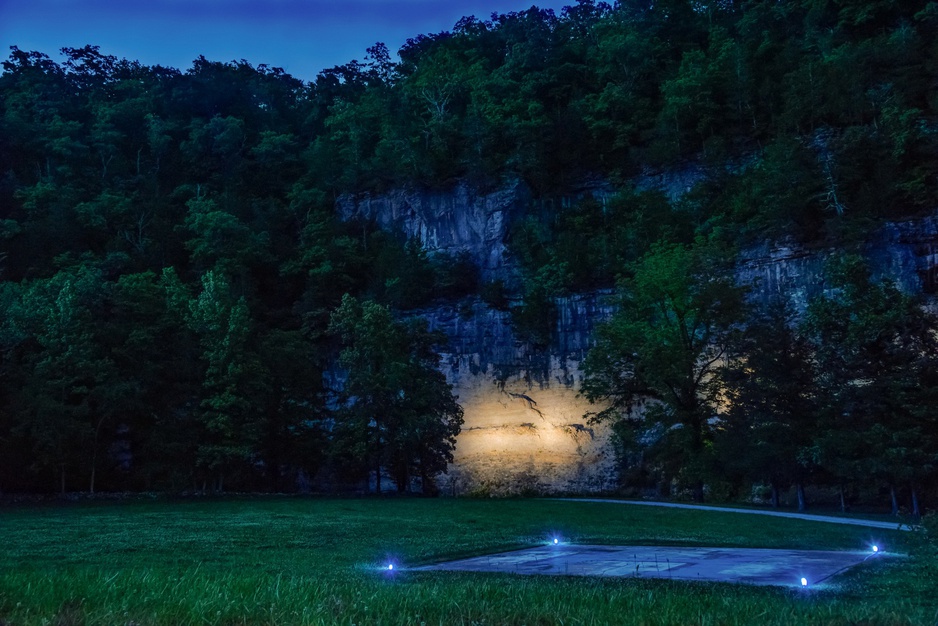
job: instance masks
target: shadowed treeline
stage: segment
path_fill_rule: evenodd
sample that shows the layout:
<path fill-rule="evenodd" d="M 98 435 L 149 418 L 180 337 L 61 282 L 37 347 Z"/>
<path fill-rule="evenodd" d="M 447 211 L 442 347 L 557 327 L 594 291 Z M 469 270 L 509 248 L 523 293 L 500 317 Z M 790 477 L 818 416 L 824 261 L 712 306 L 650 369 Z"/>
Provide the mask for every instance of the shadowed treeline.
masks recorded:
<path fill-rule="evenodd" d="M 384 471 L 401 487 L 433 491 L 431 474 L 446 464 L 462 416 L 435 368 L 441 338 L 398 315 L 438 300 L 475 296 L 512 309 L 519 337 L 535 347 L 549 343 L 553 297 L 629 279 L 662 246 L 687 246 L 699 238 L 725 250 L 754 239 L 784 237 L 854 246 L 878 222 L 933 210 L 938 176 L 934 88 L 938 10 L 926 2 L 622 2 L 614 6 L 582 0 L 559 14 L 535 9 L 480 20 L 464 18 L 449 32 L 409 40 L 395 63 L 385 45 L 371 47 L 365 60 L 326 70 L 311 84 L 271 67 L 197 60 L 185 72 L 114 58 L 92 46 L 63 49 L 62 61 L 13 48 L 0 79 L 0 490 L 19 491 L 122 489 L 290 489 L 311 484 L 364 486 Z M 480 283 L 472 257 L 429 255 L 420 244 L 366 223 L 340 223 L 334 209 L 337 197 L 408 186 L 447 189 L 460 180 L 482 190 L 521 180 L 538 201 L 510 230 L 508 243 L 519 268 L 518 284 Z M 707 173 L 680 201 L 632 187 L 636 175 L 678 167 L 691 159 Z M 906 434 L 890 449 L 933 440 L 931 425 L 920 438 L 882 409 L 870 425 Z M 904 452 L 876 470 L 882 483 L 933 480 L 933 454 L 914 476 L 891 477 Z M 570 198 L 584 181 L 598 180 L 617 191 L 608 203 Z M 347 372 L 347 388 L 325 389 L 323 371 Z M 702 431 L 679 466 L 713 443 Z M 697 407 L 680 423 L 703 425 Z M 840 470 L 853 476 L 866 471 L 853 462 Z M 863 378 L 844 376 L 828 384 L 854 384 Z"/>

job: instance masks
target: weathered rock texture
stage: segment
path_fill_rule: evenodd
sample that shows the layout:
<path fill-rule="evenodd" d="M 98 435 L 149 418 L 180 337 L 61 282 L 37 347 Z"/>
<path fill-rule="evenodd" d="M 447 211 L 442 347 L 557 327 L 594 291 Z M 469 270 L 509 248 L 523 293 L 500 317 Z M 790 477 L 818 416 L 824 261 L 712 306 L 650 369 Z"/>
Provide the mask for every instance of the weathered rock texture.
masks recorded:
<path fill-rule="evenodd" d="M 479 301 L 471 305 L 437 307 L 421 312 L 433 329 L 442 329 L 450 339 L 449 352 L 444 354 L 443 369 L 465 411 L 465 424 L 458 439 L 453 466 L 442 487 L 457 494 L 471 491 L 492 493 L 602 491 L 614 486 L 614 460 L 607 427 L 589 424 L 584 414 L 593 408 L 578 393 L 582 377 L 580 367 L 595 326 L 611 313 L 608 294 L 589 294 L 559 300 L 555 340 L 548 350 L 535 350 L 514 336 L 509 313 L 491 309 Z M 399 191 L 380 197 L 344 198 L 337 206 L 345 219 L 364 219 L 420 239 L 430 252 L 469 253 L 482 270 L 482 280 L 500 279 L 515 285 L 518 277 L 506 246 L 511 222 L 526 212 L 532 200 L 524 185 L 516 184 L 494 193 L 478 194 L 461 185 L 448 194 Z"/>
<path fill-rule="evenodd" d="M 804 310 L 809 300 L 828 289 L 824 275 L 825 265 L 831 257 L 841 251 L 828 248 L 810 248 L 793 242 L 774 242 L 744 250 L 737 268 L 737 280 L 741 283 L 751 285 L 753 298 L 764 301 L 781 295 L 787 298 L 800 310 Z M 923 293 L 934 304 L 932 296 L 938 292 L 938 216 L 886 223 L 873 235 L 862 249 L 862 254 L 868 259 L 875 278 L 891 280 L 907 293 Z"/>
<path fill-rule="evenodd" d="M 514 338 L 508 313 L 491 309 L 478 302 L 470 310 L 441 307 L 423 312 L 432 328 L 443 330 L 451 338 L 450 351 L 444 355 L 442 370 L 454 387 L 465 412 L 465 424 L 459 437 L 447 487 L 454 492 L 516 493 L 525 491 L 552 492 L 585 492 L 606 490 L 614 487 L 614 459 L 607 426 L 590 424 L 584 414 L 593 408 L 578 393 L 582 378 L 579 366 L 587 350 L 594 327 L 611 313 L 608 294 L 591 294 L 558 300 L 557 342 L 547 351 L 536 351 Z"/>
<path fill-rule="evenodd" d="M 613 312 L 609 294 L 588 294 L 558 300 L 558 320 L 549 349 L 538 352 L 514 337 L 508 312 L 492 310 L 479 301 L 470 305 L 437 307 L 422 312 L 433 328 L 444 330 L 450 339 L 449 352 L 444 355 L 443 369 L 465 409 L 465 425 L 458 439 L 453 467 L 442 486 L 454 492 L 599 491 L 615 486 L 614 460 L 607 427 L 589 424 L 584 414 L 592 408 L 578 393 L 582 377 L 580 366 L 596 326 Z M 448 194 L 401 191 L 375 198 L 342 199 L 338 207 L 346 218 L 363 218 L 420 238 L 429 251 L 469 252 L 483 270 L 483 279 L 503 278 L 512 283 L 518 279 L 506 245 L 512 221 L 532 208 L 530 195 L 520 183 L 495 193 L 477 194 L 461 185 Z M 753 285 L 753 299 L 765 300 L 782 293 L 802 311 L 811 297 L 825 290 L 823 269 L 833 250 L 810 248 L 794 243 L 774 243 L 744 251 L 737 270 L 738 281 Z M 885 224 L 864 249 L 878 276 L 892 278 L 906 291 L 933 294 L 938 290 L 938 217 Z M 675 177 L 648 176 L 637 182 L 644 188 L 657 187 L 674 198 L 698 181 L 700 173 L 691 168 Z M 609 197 L 609 190 L 599 184 L 593 191 L 601 201 Z"/>
<path fill-rule="evenodd" d="M 361 219 L 374 222 L 385 229 L 401 230 L 409 237 L 418 237 L 428 251 L 454 254 L 469 252 L 481 270 L 483 279 L 508 278 L 510 264 L 506 262 L 506 235 L 511 222 L 524 211 L 531 195 L 523 184 L 518 183 L 501 190 L 489 193 L 476 193 L 465 185 L 459 185 L 449 193 L 401 190 L 380 196 L 345 197 L 339 200 L 337 208 L 344 219 Z"/>

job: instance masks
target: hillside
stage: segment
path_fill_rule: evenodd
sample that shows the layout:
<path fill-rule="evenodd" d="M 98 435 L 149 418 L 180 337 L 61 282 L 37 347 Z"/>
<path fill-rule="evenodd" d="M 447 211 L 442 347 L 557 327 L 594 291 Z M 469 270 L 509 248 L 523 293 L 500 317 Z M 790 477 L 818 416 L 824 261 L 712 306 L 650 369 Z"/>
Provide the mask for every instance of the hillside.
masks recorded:
<path fill-rule="evenodd" d="M 451 460 L 452 446 L 407 440 L 397 426 L 376 434 L 371 423 L 349 418 L 354 398 L 341 398 L 358 341 L 374 338 L 369 311 L 406 347 L 379 354 L 429 372 L 446 331 L 442 371 L 455 384 L 466 414 L 455 457 L 481 454 L 479 462 L 496 478 L 460 481 L 458 463 L 449 487 L 471 489 L 607 489 L 615 486 L 635 456 L 611 422 L 590 424 L 583 412 L 597 409 L 576 393 L 585 375 L 580 363 L 618 304 L 609 296 L 638 275 L 643 262 L 667 247 L 720 250 L 719 265 L 728 277 L 763 276 L 755 289 L 784 294 L 803 314 L 811 300 L 837 291 L 824 266 L 827 257 L 866 255 L 875 278 L 898 279 L 906 294 L 932 293 L 936 288 L 934 211 L 938 207 L 938 4 L 912 1 L 579 2 L 559 14 L 539 10 L 462 20 L 449 32 L 412 38 L 399 52 L 398 62 L 382 43 L 370 48 L 364 61 L 325 70 L 312 84 L 273 68 L 198 59 L 184 71 L 115 58 L 93 46 L 63 49 L 63 61 L 14 48 L 0 75 L 0 490 L 368 488 L 369 476 L 392 472 L 399 487 L 415 481 L 432 492 L 429 472 Z M 933 448 L 938 445 L 931 433 L 915 451 L 932 460 L 908 475 L 885 463 L 874 483 L 911 495 L 935 489 Z M 842 487 L 864 472 L 815 463 L 810 482 Z M 643 468 L 639 485 L 679 481 L 687 461 Z M 755 470 L 722 468 L 717 472 L 737 489 Z M 494 427 L 495 444 L 472 445 L 469 440 Z M 339 310 L 362 322 L 358 328 L 343 327 Z M 400 320 L 420 314 L 429 328 Z M 931 361 L 916 373 L 930 382 Z M 809 479 L 778 478 L 780 487 Z M 397 449 L 382 438 L 393 430 Z"/>

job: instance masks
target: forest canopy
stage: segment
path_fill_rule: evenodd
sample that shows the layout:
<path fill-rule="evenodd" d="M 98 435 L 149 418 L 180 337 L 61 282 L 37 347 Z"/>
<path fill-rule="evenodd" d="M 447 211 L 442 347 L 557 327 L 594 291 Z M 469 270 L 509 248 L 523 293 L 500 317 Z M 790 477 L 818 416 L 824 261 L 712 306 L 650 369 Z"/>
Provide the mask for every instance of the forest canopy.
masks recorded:
<path fill-rule="evenodd" d="M 379 42 L 363 59 L 325 70 L 309 84 L 270 66 L 196 59 L 185 71 L 110 56 L 95 45 L 62 49 L 62 61 L 13 47 L 0 75 L 0 397 L 0 490 L 95 489 L 183 489 L 201 486 L 283 489 L 326 473 L 335 484 L 361 482 L 384 451 L 370 425 L 338 429 L 335 422 L 355 411 L 337 411 L 322 374 L 348 361 L 354 333 L 336 330 L 335 310 L 408 313 L 437 301 L 479 296 L 502 308 L 511 300 L 519 336 L 537 346 L 549 341 L 552 297 L 614 284 L 661 246 L 689 246 L 700 237 L 728 249 L 766 238 L 846 245 L 861 241 L 879 222 L 933 212 L 938 184 L 937 3 L 914 0 L 870 0 L 579 2 L 559 12 L 538 9 L 460 20 L 451 31 L 412 38 L 398 52 L 398 60 Z M 510 286 L 482 281 L 473 258 L 428 253 L 421 243 L 367 222 L 342 222 L 335 209 L 337 198 L 407 188 L 446 190 L 459 183 L 486 191 L 521 181 L 541 208 L 511 224 L 509 248 L 520 279 Z M 427 445 L 407 443 L 425 457 L 393 457 L 400 477 L 445 464 L 462 413 L 445 398 L 446 384 L 434 377 L 420 392 L 439 401 L 418 416 L 424 420 L 443 404 L 446 424 Z M 636 177 L 683 167 L 691 162 L 705 175 L 680 199 L 635 186 Z M 367 432 L 369 458 L 356 464 L 334 454 L 334 433 Z M 422 354 L 401 362 L 433 364 L 428 345 L 440 338 L 385 319 L 397 334 L 417 333 Z M 615 192 L 603 204 L 576 191 L 596 181 Z"/>

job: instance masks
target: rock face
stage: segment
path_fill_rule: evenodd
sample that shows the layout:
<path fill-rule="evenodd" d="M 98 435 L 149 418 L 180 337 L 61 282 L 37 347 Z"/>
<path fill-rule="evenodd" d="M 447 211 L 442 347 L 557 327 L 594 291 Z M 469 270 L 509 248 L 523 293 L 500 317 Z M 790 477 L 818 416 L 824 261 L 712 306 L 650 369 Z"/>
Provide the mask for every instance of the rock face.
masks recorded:
<path fill-rule="evenodd" d="M 587 492 L 612 489 L 616 483 L 614 454 L 607 426 L 590 424 L 584 414 L 593 409 L 578 393 L 582 378 L 580 367 L 597 325 L 610 316 L 613 308 L 611 293 L 592 293 L 557 300 L 558 318 L 549 349 L 535 350 L 515 337 L 508 312 L 490 309 L 481 302 L 436 307 L 420 312 L 434 329 L 443 330 L 451 340 L 442 366 L 465 411 L 465 422 L 457 443 L 454 462 L 440 487 L 454 493 Z M 516 285 L 518 277 L 505 244 L 513 220 L 524 214 L 532 198 L 523 185 L 515 184 L 495 193 L 477 194 L 462 185 L 447 193 L 400 191 L 376 198 L 343 199 L 338 207 L 344 217 L 372 220 L 384 228 L 400 229 L 408 236 L 419 237 L 429 251 L 468 252 L 481 268 L 484 280 L 500 278 Z M 811 248 L 795 243 L 776 242 L 744 250 L 737 268 L 737 280 L 753 286 L 752 299 L 765 301 L 781 293 L 803 311 L 809 299 L 824 290 L 823 266 L 835 250 Z M 895 280 L 902 289 L 912 292 L 938 293 L 938 216 L 885 224 L 863 249 L 877 276 Z M 698 172 L 689 169 L 673 180 L 667 177 L 649 177 L 639 183 L 676 195 L 693 184 Z M 610 194 L 608 188 L 584 189 L 604 201 Z"/>
<path fill-rule="evenodd" d="M 579 368 L 596 324 L 607 318 L 612 311 L 609 294 L 591 294 L 558 299 L 557 340 L 548 351 L 533 350 L 513 336 L 509 313 L 490 309 L 479 301 L 470 310 L 441 307 L 422 312 L 433 329 L 443 330 L 451 339 L 449 351 L 443 355 L 442 369 L 458 395 L 465 414 L 465 423 L 457 443 L 454 462 L 443 488 L 456 493 L 591 492 L 611 489 L 615 485 L 614 458 L 607 426 L 590 424 L 584 414 L 594 408 L 577 393 L 583 378 Z"/>
<path fill-rule="evenodd" d="M 455 254 L 468 252 L 480 268 L 483 280 L 510 278 L 509 264 L 506 260 L 506 236 L 511 222 L 523 212 L 530 199 L 530 194 L 523 184 L 517 183 L 500 190 L 485 194 L 476 193 L 463 183 L 447 193 L 400 190 L 382 196 L 344 197 L 336 205 L 343 219 L 361 219 L 374 222 L 383 228 L 400 230 L 410 237 L 418 237 L 428 251 Z"/>
<path fill-rule="evenodd" d="M 922 292 L 931 299 L 938 291 L 938 214 L 926 218 L 888 223 L 879 231 L 878 236 L 866 249 L 866 253 L 877 276 L 895 280 L 902 289 L 913 293 Z"/>
<path fill-rule="evenodd" d="M 932 307 L 938 289 L 938 215 L 919 219 L 885 223 L 862 248 L 862 254 L 868 259 L 875 279 L 893 280 L 905 293 L 922 293 Z M 752 286 L 752 295 L 755 300 L 765 301 L 781 295 L 789 299 L 799 311 L 803 311 L 812 297 L 824 292 L 827 288 L 824 271 L 827 261 L 840 251 L 828 248 L 817 249 L 790 242 L 773 242 L 745 250 L 741 256 L 736 272 L 738 282 Z"/>
<path fill-rule="evenodd" d="M 594 327 L 611 314 L 610 295 L 598 293 L 559 299 L 553 345 L 547 350 L 536 350 L 514 337 L 509 312 L 491 309 L 481 302 L 456 306 L 442 306 L 420 311 L 433 329 L 443 330 L 450 339 L 449 352 L 444 354 L 442 367 L 465 412 L 465 422 L 457 443 L 454 462 L 440 487 L 454 493 L 586 492 L 608 490 L 615 485 L 614 456 L 607 426 L 590 424 L 584 414 L 593 408 L 578 393 L 582 377 L 579 366 L 587 351 Z M 408 237 L 419 237 L 429 252 L 469 253 L 481 269 L 483 280 L 499 279 L 514 285 L 519 278 L 507 251 L 507 237 L 513 220 L 524 214 L 531 196 L 521 183 L 493 193 L 478 194 L 461 185 L 448 194 L 400 190 L 380 197 L 343 198 L 337 206 L 343 218 L 373 221 L 383 228 L 402 230 Z"/>

